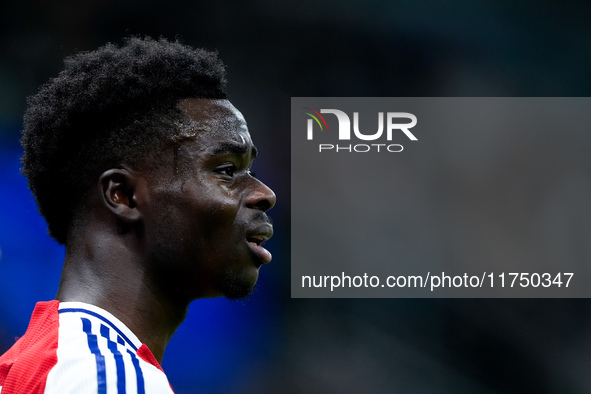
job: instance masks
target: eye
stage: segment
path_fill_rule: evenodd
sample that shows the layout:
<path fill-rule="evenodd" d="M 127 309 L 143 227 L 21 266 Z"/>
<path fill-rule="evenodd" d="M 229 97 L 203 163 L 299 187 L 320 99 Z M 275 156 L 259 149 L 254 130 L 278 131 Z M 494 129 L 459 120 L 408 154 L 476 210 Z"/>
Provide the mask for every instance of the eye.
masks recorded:
<path fill-rule="evenodd" d="M 223 166 L 216 169 L 216 172 L 231 177 L 233 177 L 236 171 L 236 166 L 234 165 L 225 165 L 227 166 Z"/>

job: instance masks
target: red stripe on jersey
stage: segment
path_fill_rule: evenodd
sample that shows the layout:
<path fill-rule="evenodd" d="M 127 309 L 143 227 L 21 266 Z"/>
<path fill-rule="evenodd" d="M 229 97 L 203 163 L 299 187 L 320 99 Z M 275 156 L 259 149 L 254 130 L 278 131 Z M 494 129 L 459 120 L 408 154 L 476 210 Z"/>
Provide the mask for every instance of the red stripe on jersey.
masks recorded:
<path fill-rule="evenodd" d="M 151 364 L 156 367 L 161 371 L 164 373 L 164 371 L 159 363 L 153 354 L 147 346 L 148 345 L 142 344 L 138 349 L 136 354 L 143 360 Z M 169 386 L 172 392 L 172 386 L 169 381 Z"/>
<path fill-rule="evenodd" d="M 148 347 L 144 344 L 142 344 L 139 349 L 138 349 L 136 354 L 145 361 L 149 363 L 156 367 L 161 371 L 164 372 L 162 368 Z"/>
<path fill-rule="evenodd" d="M 59 302 L 55 300 L 47 302 L 39 302 L 35 307 L 26 333 L 4 355 L 0 356 L 0 385 L 2 389 L 2 394 L 18 394 L 22 393 L 33 394 L 43 394 L 48 373 L 58 363 L 56 354 L 58 343 L 59 313 L 58 315 Z"/>

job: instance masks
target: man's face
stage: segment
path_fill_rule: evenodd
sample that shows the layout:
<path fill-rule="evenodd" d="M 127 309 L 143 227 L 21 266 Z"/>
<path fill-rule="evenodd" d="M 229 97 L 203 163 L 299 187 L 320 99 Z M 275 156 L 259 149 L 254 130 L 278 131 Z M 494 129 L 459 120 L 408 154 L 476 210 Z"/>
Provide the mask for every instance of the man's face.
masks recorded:
<path fill-rule="evenodd" d="M 161 286 L 179 296 L 190 299 L 223 295 L 233 299 L 249 295 L 257 280 L 260 266 L 271 261 L 271 254 L 260 244 L 272 236 L 272 226 L 265 212 L 275 204 L 275 196 L 272 190 L 252 175 L 250 171 L 256 152 L 242 114 L 227 100 L 187 99 L 179 102 L 179 108 L 189 116 L 190 122 L 182 126 L 181 136 L 175 146 L 163 154 L 170 158 L 164 170 L 149 178 L 150 201 L 144 215 L 146 244 L 150 251 L 148 258 Z"/>

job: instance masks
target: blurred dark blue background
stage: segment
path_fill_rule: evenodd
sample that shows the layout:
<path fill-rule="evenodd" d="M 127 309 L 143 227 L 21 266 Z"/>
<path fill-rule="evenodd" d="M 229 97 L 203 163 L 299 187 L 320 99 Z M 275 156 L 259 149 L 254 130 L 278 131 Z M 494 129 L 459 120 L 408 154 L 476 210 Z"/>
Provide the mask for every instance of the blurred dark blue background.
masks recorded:
<path fill-rule="evenodd" d="M 589 96 L 591 92 L 591 7 L 588 2 L 539 0 L 535 1 L 348 1 L 306 0 L 288 5 L 284 2 L 219 0 L 214 2 L 93 0 L 84 2 L 27 0 L 0 3 L 0 317 L 0 351 L 6 350 L 25 329 L 35 301 L 53 299 L 58 285 L 64 251 L 48 237 L 19 169 L 19 131 L 26 98 L 60 70 L 63 57 L 81 50 L 89 50 L 132 34 L 180 38 L 187 44 L 217 50 L 228 67 L 230 99 L 244 114 L 261 155 L 254 170 L 278 194 L 278 204 L 271 212 L 276 224 L 276 235 L 269 244 L 275 260 L 262 269 L 257 293 L 245 303 L 219 299 L 196 301 L 167 349 L 163 365 L 177 393 L 317 392 L 328 393 L 386 392 L 423 393 L 591 392 L 591 303 L 587 300 L 291 300 L 289 296 L 289 227 L 290 213 L 289 108 L 291 96 Z M 572 251 L 574 258 L 588 258 L 587 251 Z"/>

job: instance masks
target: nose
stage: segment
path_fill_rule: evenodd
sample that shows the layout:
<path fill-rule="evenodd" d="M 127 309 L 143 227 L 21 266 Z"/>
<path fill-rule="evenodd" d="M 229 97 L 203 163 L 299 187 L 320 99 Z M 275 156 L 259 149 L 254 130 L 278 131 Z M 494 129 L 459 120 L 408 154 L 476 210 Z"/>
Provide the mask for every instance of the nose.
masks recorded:
<path fill-rule="evenodd" d="M 272 189 L 256 178 L 251 178 L 255 182 L 247 197 L 246 201 L 246 205 L 250 208 L 256 209 L 260 210 L 264 212 L 270 209 L 275 205 L 276 201 L 276 196 Z"/>

